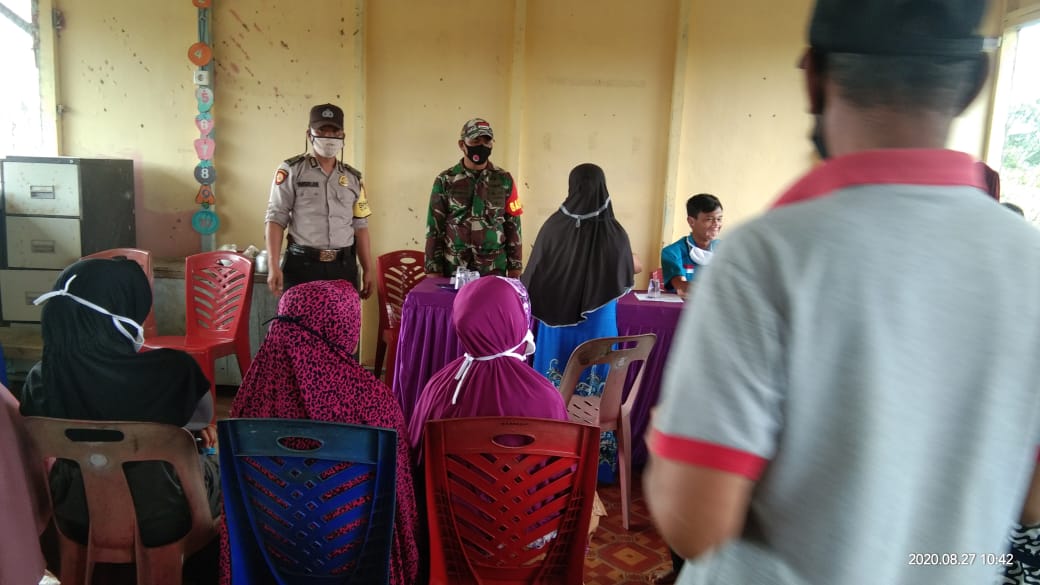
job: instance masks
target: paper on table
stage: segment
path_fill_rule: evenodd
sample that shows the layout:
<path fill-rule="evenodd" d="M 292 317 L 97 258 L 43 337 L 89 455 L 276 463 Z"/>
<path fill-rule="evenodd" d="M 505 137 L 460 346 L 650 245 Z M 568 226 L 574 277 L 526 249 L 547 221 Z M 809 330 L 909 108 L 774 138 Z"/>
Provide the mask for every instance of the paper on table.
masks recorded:
<path fill-rule="evenodd" d="M 647 293 L 635 293 L 636 298 L 641 301 L 653 302 L 676 303 L 680 303 L 684 302 L 682 298 L 674 294 L 661 294 L 661 296 L 654 298 L 649 297 Z"/>

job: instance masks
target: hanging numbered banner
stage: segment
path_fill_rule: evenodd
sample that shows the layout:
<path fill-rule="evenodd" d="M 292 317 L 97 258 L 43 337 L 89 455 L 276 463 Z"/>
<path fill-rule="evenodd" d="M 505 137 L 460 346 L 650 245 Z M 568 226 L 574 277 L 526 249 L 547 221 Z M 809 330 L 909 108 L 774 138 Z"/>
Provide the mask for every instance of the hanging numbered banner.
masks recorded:
<path fill-rule="evenodd" d="M 214 194 L 210 186 L 206 185 L 201 185 L 195 199 L 196 203 L 204 206 L 213 205 L 216 203 Z"/>
<path fill-rule="evenodd" d="M 195 93 L 198 104 L 198 110 L 203 113 L 208 112 L 212 108 L 214 96 L 212 89 L 206 86 L 199 86 Z"/>
<path fill-rule="evenodd" d="M 198 183 L 202 185 L 212 185 L 216 180 L 216 173 L 215 169 L 209 161 L 204 161 L 195 166 L 194 175 Z"/>
<path fill-rule="evenodd" d="M 201 235 L 210 235 L 216 232 L 219 228 L 219 218 L 214 212 L 207 209 L 201 209 L 194 213 L 191 220 L 192 228 Z"/>
<path fill-rule="evenodd" d="M 204 113 L 200 113 L 195 119 L 195 124 L 199 131 L 201 137 L 205 138 L 212 132 L 214 124 L 211 113 L 208 112 Z"/>
<path fill-rule="evenodd" d="M 209 63 L 212 59 L 212 50 L 205 42 L 197 42 L 190 46 L 188 50 L 188 57 L 191 62 L 199 67 L 203 67 Z"/>
<path fill-rule="evenodd" d="M 194 146 L 198 157 L 200 161 L 208 161 L 212 159 L 215 148 L 215 141 L 209 138 L 201 138 L 194 141 Z"/>

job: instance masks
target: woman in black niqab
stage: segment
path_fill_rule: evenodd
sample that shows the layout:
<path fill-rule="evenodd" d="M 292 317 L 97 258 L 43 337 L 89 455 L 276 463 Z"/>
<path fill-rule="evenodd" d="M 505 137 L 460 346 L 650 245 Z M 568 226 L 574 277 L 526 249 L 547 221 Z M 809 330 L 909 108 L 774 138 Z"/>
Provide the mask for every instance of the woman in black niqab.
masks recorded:
<path fill-rule="evenodd" d="M 197 363 L 183 351 L 164 349 L 138 353 L 137 341 L 142 341 L 140 325 L 151 309 L 152 293 L 146 276 L 138 263 L 123 259 L 92 259 L 76 262 L 61 273 L 42 310 L 43 359 L 32 368 L 25 382 L 20 409 L 23 415 L 73 419 L 154 422 L 185 426 L 193 420 L 204 426 L 212 412 L 209 384 Z M 155 546 L 174 541 L 190 529 L 190 514 L 172 468 L 164 463 L 143 462 L 126 468 L 144 545 Z M 76 540 L 85 541 L 88 521 L 81 477 L 74 463 L 58 461 L 52 470 L 50 480 L 55 514 L 64 531 Z M 203 469 L 211 496 L 219 491 L 214 468 L 204 461 Z"/>

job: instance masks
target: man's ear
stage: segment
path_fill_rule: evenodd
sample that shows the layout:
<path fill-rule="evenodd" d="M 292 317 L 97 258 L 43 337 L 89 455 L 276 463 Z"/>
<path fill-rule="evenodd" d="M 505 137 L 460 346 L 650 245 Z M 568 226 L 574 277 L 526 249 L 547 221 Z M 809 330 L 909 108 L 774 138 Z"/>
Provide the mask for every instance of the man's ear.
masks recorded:
<path fill-rule="evenodd" d="M 969 88 L 964 97 L 964 101 L 959 105 L 959 109 L 954 115 L 959 115 L 964 112 L 979 95 L 985 86 L 990 74 L 992 65 L 990 54 L 986 53 L 982 53 L 977 56 L 974 69 L 974 76 L 971 81 L 972 85 Z"/>
<path fill-rule="evenodd" d="M 465 145 L 464 141 L 460 139 L 458 142 L 458 146 L 463 153 L 467 152 L 466 151 Z"/>
<path fill-rule="evenodd" d="M 819 115 L 823 113 L 825 92 L 824 55 L 812 48 L 808 48 L 803 56 L 801 65 L 805 72 L 806 86 L 810 107 L 810 113 L 814 115 Z"/>

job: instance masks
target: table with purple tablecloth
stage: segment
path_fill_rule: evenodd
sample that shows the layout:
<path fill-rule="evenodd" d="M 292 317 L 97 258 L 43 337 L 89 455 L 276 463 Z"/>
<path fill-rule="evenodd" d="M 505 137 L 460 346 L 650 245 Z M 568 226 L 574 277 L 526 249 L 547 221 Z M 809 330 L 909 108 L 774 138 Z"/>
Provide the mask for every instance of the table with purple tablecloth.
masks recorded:
<path fill-rule="evenodd" d="M 658 402 L 663 371 L 666 363 L 676 328 L 684 303 L 638 300 L 634 293 L 630 293 L 618 300 L 617 315 L 619 335 L 625 336 L 652 333 L 657 335 L 656 343 L 648 358 L 640 392 L 632 408 L 631 419 L 633 440 L 632 456 L 633 466 L 640 466 L 645 463 L 647 456 L 646 446 L 643 438 L 650 420 L 650 411 Z M 627 399 L 630 388 L 626 388 L 623 399 Z M 631 372 L 629 378 L 630 383 L 635 376 L 636 372 Z"/>
<path fill-rule="evenodd" d="M 426 382 L 446 364 L 463 354 L 463 349 L 457 339 L 451 319 L 453 302 L 456 294 L 449 286 L 447 278 L 427 276 L 410 291 L 403 305 L 400 331 L 394 370 L 393 392 L 401 404 L 406 420 L 410 420 L 413 409 Z M 633 464 L 642 465 L 646 459 L 646 448 L 642 438 L 649 422 L 650 410 L 656 403 L 659 395 L 662 373 L 683 304 L 638 300 L 632 292 L 619 300 L 617 310 L 618 328 L 620 336 L 655 332 L 657 340 L 648 360 L 642 388 L 632 411 L 632 432 L 637 439 L 633 445 Z"/>

